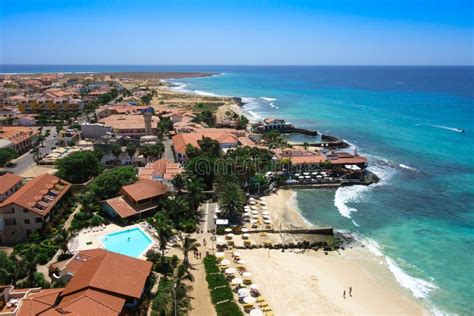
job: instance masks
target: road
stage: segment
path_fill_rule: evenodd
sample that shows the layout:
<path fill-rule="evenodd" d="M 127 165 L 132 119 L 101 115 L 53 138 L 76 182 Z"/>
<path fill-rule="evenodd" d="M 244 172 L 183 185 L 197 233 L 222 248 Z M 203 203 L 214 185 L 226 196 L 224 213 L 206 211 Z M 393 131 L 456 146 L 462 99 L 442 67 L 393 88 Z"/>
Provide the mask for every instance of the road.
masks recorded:
<path fill-rule="evenodd" d="M 202 204 L 201 205 L 200 209 L 202 212 L 203 216 L 202 220 L 200 224 L 200 230 L 205 232 L 212 231 L 216 229 L 216 226 L 214 220 L 215 210 L 218 204 L 214 203 L 207 202 Z"/>
<path fill-rule="evenodd" d="M 3 169 L 6 171 L 16 174 L 20 174 L 30 167 L 35 164 L 34 158 L 34 154 L 30 150 L 21 156 L 11 161 L 16 165 L 12 167 L 7 167 Z M 51 131 L 50 135 L 45 139 L 44 143 L 44 147 L 39 147 L 40 154 L 45 155 L 51 152 L 52 147 L 54 147 L 56 143 L 56 137 L 57 133 L 55 127 L 48 126 L 44 128 L 43 134 L 47 128 Z"/>

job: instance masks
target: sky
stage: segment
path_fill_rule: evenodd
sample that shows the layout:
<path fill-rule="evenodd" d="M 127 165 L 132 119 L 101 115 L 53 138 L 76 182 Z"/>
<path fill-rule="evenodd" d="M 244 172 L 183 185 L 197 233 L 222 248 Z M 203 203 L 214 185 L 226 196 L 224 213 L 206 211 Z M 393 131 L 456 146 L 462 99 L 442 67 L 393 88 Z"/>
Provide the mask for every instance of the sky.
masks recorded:
<path fill-rule="evenodd" d="M 66 0 L 0 0 L 0 64 L 62 64 L 111 65 L 470 65 L 474 64 L 474 0 L 289 0 L 285 1 L 255 0 L 153 0 L 110 0 L 106 1 Z"/>

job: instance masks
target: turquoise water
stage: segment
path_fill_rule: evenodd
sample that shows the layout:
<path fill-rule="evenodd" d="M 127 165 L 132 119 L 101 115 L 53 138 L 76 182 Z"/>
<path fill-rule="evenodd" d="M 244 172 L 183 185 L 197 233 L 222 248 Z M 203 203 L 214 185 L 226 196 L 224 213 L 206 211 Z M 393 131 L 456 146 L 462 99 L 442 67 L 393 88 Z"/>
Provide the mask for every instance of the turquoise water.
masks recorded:
<path fill-rule="evenodd" d="M 194 92 L 245 97 L 247 113 L 256 118 L 272 116 L 284 118 L 297 125 L 340 136 L 358 148 L 360 153 L 368 156 L 371 169 L 381 177 L 381 183 L 370 187 L 351 187 L 334 190 L 300 190 L 297 196 L 299 207 L 305 218 L 317 225 L 330 226 L 349 232 L 367 244 L 374 253 L 384 255 L 385 261 L 401 285 L 407 288 L 434 312 L 465 315 L 471 315 L 474 308 L 474 107 L 474 67 L 308 67 L 198 66 L 26 66 L 0 66 L 2 72 L 63 71 L 210 71 L 224 74 L 218 76 L 178 80 L 181 84 L 180 89 Z M 467 133 L 459 133 L 455 129 L 465 129 Z"/>
<path fill-rule="evenodd" d="M 153 243 L 151 239 L 139 228 L 134 228 L 128 230 L 112 233 L 102 237 L 102 242 L 107 250 L 125 255 L 132 257 L 138 257 L 143 254 L 148 247 Z"/>
<path fill-rule="evenodd" d="M 381 183 L 370 187 L 350 187 L 333 190 L 300 190 L 297 195 L 298 205 L 305 218 L 317 225 L 328 225 L 351 233 L 368 245 L 374 253 L 384 256 L 385 262 L 401 285 L 408 289 L 435 313 L 444 313 L 468 315 L 474 310 L 473 296 L 474 272 L 474 164 L 474 82 L 473 67 L 253 67 L 222 69 L 223 75 L 213 77 L 181 80 L 178 89 L 204 94 L 209 92 L 221 95 L 244 96 L 247 104 L 243 109 L 254 118 L 275 117 L 284 118 L 299 126 L 312 128 L 342 137 L 370 159 L 370 169 L 381 177 Z M 465 129 L 467 133 L 459 133 L 455 129 Z"/>

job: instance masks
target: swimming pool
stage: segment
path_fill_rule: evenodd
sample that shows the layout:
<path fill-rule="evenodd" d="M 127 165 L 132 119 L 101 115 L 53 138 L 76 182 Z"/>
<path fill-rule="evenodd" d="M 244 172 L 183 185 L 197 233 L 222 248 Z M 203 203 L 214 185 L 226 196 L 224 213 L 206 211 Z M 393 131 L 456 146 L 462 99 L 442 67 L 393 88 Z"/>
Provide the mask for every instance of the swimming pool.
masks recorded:
<path fill-rule="evenodd" d="M 107 250 L 115 252 L 132 257 L 137 257 L 143 254 L 147 249 L 153 242 L 149 236 L 141 229 L 137 227 L 126 230 L 124 230 L 117 232 L 111 233 L 101 238 L 101 240 Z"/>

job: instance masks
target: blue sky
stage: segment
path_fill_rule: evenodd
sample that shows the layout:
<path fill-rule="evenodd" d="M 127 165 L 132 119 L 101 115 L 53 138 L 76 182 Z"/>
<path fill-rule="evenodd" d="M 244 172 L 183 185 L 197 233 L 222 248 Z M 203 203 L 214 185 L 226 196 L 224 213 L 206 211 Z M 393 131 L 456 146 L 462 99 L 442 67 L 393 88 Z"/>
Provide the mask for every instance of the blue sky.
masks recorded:
<path fill-rule="evenodd" d="M 259 0 L 249 1 L 203 0 L 131 1 L 125 0 L 91 1 L 74 0 L 42 1 L 0 0 L 0 64 L 111 64 L 172 65 L 291 64 L 336 65 L 357 64 L 451 65 L 456 64 L 474 64 L 474 9 L 472 0 L 297 0 L 279 1 Z"/>

